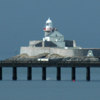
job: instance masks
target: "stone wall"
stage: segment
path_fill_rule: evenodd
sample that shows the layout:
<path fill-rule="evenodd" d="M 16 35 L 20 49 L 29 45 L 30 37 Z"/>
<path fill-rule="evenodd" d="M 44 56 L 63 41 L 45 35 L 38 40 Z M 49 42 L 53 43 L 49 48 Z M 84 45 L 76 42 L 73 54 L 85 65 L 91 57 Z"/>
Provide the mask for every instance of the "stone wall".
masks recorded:
<path fill-rule="evenodd" d="M 75 48 L 67 49 L 56 48 L 44 47 L 34 47 L 28 46 L 30 47 L 21 47 L 20 52 L 20 54 L 28 54 L 30 56 L 36 56 L 40 54 L 46 53 L 53 54 L 57 54 L 63 56 L 70 56 L 68 57 L 77 56 L 87 56 L 88 51 L 91 50 L 93 51 L 93 55 L 96 56 L 100 56 L 100 49 L 94 49 L 96 48 L 91 49 L 93 48 L 79 49 L 73 49 Z"/>
<path fill-rule="evenodd" d="M 74 49 L 74 52 L 75 56 L 87 56 L 88 51 L 91 50 L 92 50 L 94 56 L 100 56 L 100 49 L 98 48 L 84 48 L 80 49 Z"/>
<path fill-rule="evenodd" d="M 32 47 L 28 46 L 30 47 L 21 47 L 20 52 L 20 54 L 28 54 L 30 56 L 37 56 L 37 55 L 45 53 L 56 54 L 63 56 L 71 56 L 69 57 L 74 56 L 74 53 L 72 49 L 63 49 L 57 48 L 43 47 Z"/>

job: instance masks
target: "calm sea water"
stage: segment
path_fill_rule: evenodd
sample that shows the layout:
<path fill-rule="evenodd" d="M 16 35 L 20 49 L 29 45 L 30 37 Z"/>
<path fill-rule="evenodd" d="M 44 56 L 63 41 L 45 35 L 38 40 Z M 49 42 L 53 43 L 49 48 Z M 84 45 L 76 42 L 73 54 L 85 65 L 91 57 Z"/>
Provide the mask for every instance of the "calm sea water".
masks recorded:
<path fill-rule="evenodd" d="M 26 68 L 18 68 L 18 80 L 16 81 L 12 81 L 12 69 L 10 68 L 3 68 L 3 81 L 0 81 L 0 100 L 100 100 L 100 69 L 96 68 L 91 68 L 91 80 L 90 82 L 86 82 L 85 80 L 86 74 L 86 69 L 84 68 L 77 68 L 76 73 L 76 81 L 74 82 L 71 81 L 71 69 L 69 68 L 62 68 L 62 80 L 60 81 L 56 81 L 56 68 L 47 68 L 47 79 L 46 81 L 42 81 L 41 78 L 41 68 L 33 68 L 32 71 L 32 81 L 27 81 L 27 72 Z"/>

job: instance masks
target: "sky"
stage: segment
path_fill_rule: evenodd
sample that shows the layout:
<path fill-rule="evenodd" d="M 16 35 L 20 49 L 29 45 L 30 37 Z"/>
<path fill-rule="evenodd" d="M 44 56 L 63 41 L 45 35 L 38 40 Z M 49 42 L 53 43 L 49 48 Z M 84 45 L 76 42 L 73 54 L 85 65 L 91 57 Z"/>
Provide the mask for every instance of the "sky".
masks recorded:
<path fill-rule="evenodd" d="M 100 48 L 100 36 L 99 38 L 100 32 L 100 0 L 0 0 L 0 55 L 14 55 L 19 54 L 20 48 L 22 46 L 28 46 L 29 41 L 32 40 L 40 40 L 42 39 L 44 35 L 43 28 L 45 24 L 45 22 L 48 18 L 49 17 L 52 19 L 54 27 L 56 27 L 64 36 L 66 40 L 76 40 L 77 45 L 82 47 L 85 48 Z"/>
<path fill-rule="evenodd" d="M 48 18 L 49 17 L 52 19 L 54 27 L 56 27 L 64 36 L 66 41 L 67 40 L 76 40 L 77 45 L 82 47 L 85 48 L 100 48 L 100 0 L 0 0 L 0 58 L 6 58 L 14 55 L 19 54 L 20 48 L 22 46 L 28 46 L 30 40 L 41 40 L 44 36 L 43 27 L 44 29 L 45 22 Z M 100 92 L 99 94 L 100 88 L 100 81 L 94 82 L 92 81 L 91 83 L 82 81 L 83 82 L 75 82 L 75 83 L 64 81 L 60 82 L 54 81 L 53 82 L 47 81 L 46 82 L 42 81 L 15 81 L 17 82 L 11 81 L 3 81 L 1 82 L 0 83 L 0 94 L 1 92 L 0 98 L 4 98 L 2 100 L 8 99 L 11 100 L 33 100 L 35 97 L 35 100 L 54 100 L 65 100 L 65 98 L 70 98 L 67 100 L 72 100 L 73 98 L 77 100 L 84 100 L 88 99 L 92 100 L 97 99 L 99 100 L 100 96 Z M 100 73 L 96 71 L 96 74 L 94 73 L 95 78 L 99 77 Z M 12 75 L 7 72 L 5 72 L 8 77 L 8 75 Z M 82 76 L 82 73 L 79 75 L 77 76 Z M 69 77 L 65 75 L 66 79 Z M 24 73 L 19 73 L 22 75 Z M 40 76 L 39 74 L 35 74 Z"/>

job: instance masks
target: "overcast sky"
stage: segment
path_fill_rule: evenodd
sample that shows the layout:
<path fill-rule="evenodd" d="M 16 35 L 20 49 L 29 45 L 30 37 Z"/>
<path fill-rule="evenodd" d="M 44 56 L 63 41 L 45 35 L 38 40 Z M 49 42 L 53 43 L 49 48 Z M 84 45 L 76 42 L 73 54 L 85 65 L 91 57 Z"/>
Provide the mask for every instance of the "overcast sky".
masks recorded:
<path fill-rule="evenodd" d="M 100 48 L 100 0 L 0 0 L 0 56 L 1 54 L 5 55 L 9 54 L 13 55 L 19 53 L 20 47 L 23 46 L 27 46 L 30 40 L 40 40 L 42 39 L 44 35 L 43 28 L 45 24 L 45 22 L 48 18 L 49 17 L 52 19 L 53 23 L 54 26 L 64 35 L 66 40 L 76 40 L 78 46 L 89 48 Z"/>

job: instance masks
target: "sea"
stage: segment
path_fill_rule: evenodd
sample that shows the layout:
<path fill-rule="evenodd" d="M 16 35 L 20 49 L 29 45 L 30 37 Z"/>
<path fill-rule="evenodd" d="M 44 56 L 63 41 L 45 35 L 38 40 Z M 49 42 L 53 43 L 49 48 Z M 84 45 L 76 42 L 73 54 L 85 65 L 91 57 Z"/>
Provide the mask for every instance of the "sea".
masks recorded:
<path fill-rule="evenodd" d="M 100 100 L 100 68 L 91 68 L 91 81 L 89 82 L 86 81 L 86 69 L 84 68 L 77 68 L 76 71 L 76 81 L 71 81 L 71 68 L 61 68 L 61 81 L 57 81 L 56 78 L 56 68 L 52 67 L 51 68 L 47 68 L 47 76 L 46 81 L 43 81 L 42 78 L 42 69 L 40 68 L 32 68 L 32 79 L 31 81 L 27 81 L 27 68 L 19 68 L 17 69 L 18 73 L 18 79 L 17 81 L 13 81 L 12 78 L 12 68 L 6 68 L 8 67 L 4 68 L 3 69 L 3 79 L 4 80 L 0 81 L 0 100 Z M 7 56 L 3 57 L 0 58 L 3 59 L 7 58 Z"/>

